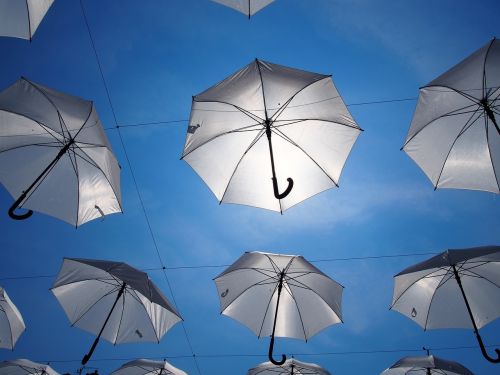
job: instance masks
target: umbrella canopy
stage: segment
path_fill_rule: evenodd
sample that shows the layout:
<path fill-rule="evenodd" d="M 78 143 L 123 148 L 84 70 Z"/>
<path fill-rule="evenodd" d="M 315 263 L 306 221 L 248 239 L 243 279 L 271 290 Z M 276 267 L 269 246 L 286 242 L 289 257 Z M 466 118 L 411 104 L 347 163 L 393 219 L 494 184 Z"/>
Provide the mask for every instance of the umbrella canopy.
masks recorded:
<path fill-rule="evenodd" d="M 104 215 L 121 212 L 120 169 L 92 102 L 61 93 L 22 78 L 0 94 L 0 181 L 16 201 L 9 211 L 9 215 L 15 219 L 24 219 L 30 216 L 32 211 L 22 214 L 16 214 L 16 208 L 21 207 L 50 215 L 77 226 Z"/>
<path fill-rule="evenodd" d="M 478 331 L 483 326 L 500 317 L 500 254 L 500 246 L 487 246 L 475 248 L 456 250 L 448 250 L 429 259 L 406 269 L 395 276 L 395 284 L 391 309 L 395 310 L 410 318 L 425 329 L 446 328 L 473 328 L 482 351 L 486 357 L 486 352 Z M 499 356 L 494 362 L 500 362 L 500 350 L 496 349 Z"/>
<path fill-rule="evenodd" d="M 405 357 L 401 359 L 389 368 L 382 372 L 381 375 L 434 375 L 432 374 L 441 375 L 474 375 L 467 368 L 456 362 L 450 361 L 431 355 L 427 356 Z"/>
<path fill-rule="evenodd" d="M 169 363 L 165 361 L 156 361 L 144 359 L 138 359 L 129 362 L 123 365 L 118 369 L 111 373 L 111 375 L 187 375 L 185 372 L 175 367 Z"/>
<path fill-rule="evenodd" d="M 48 365 L 41 364 L 25 359 L 17 359 L 13 360 L 0 362 L 0 375 L 60 375 L 55 371 Z"/>
<path fill-rule="evenodd" d="M 425 86 L 421 88 L 417 106 L 403 149 L 421 168 L 436 188 L 453 188 L 479 190 L 500 193 L 500 68 L 500 40 L 495 39 Z"/>
<path fill-rule="evenodd" d="M 326 327 L 341 322 L 341 300 L 343 287 L 323 273 L 301 256 L 276 254 L 260 252 L 246 252 L 232 265 L 214 279 L 219 294 L 221 313 L 239 321 L 253 331 L 258 337 L 271 335 L 269 358 L 272 363 L 282 365 L 285 361 L 285 357 L 279 362 L 272 359 L 272 352 L 275 336 L 307 340 Z"/>
<path fill-rule="evenodd" d="M 257 12 L 268 5 L 275 0 L 211 0 L 217 3 L 224 5 L 246 14 L 249 18 Z"/>
<path fill-rule="evenodd" d="M 250 369 L 247 373 L 247 375 L 331 375 L 328 371 L 315 364 L 311 363 L 302 362 L 293 358 L 285 361 L 283 365 L 279 366 L 275 365 L 270 362 L 266 362 L 261 364 L 254 368 Z"/>
<path fill-rule="evenodd" d="M 352 118 L 332 81 L 331 76 L 299 70 L 258 60 L 256 60 L 211 88 L 193 97 L 191 114 L 182 158 L 199 174 L 221 203 L 235 203 L 259 207 L 281 212 L 314 195 L 338 185 L 340 175 L 347 157 L 361 130 Z"/>
<path fill-rule="evenodd" d="M 54 0 L 0 0 L 0 36 L 4 36 L 13 37 L 31 40 L 42 20 L 52 4 Z"/>
<path fill-rule="evenodd" d="M 88 361 L 100 337 L 114 344 L 134 342 L 159 342 L 163 335 L 174 325 L 183 319 L 159 289 L 149 278 L 147 274 L 121 262 L 98 260 L 65 258 L 58 276 L 51 290 L 60 303 L 72 325 L 97 335 L 96 341 L 82 363 Z"/>
<path fill-rule="evenodd" d="M 4 289 L 0 286 L 0 348 L 13 349 L 18 339 L 25 329 L 25 325 L 22 317 L 18 309 L 12 302 Z"/>

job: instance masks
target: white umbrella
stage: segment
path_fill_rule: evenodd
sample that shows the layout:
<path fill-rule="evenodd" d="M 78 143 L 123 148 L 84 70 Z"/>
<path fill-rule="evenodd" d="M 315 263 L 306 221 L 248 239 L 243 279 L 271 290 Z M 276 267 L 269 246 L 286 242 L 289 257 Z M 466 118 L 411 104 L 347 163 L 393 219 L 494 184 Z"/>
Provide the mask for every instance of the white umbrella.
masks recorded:
<path fill-rule="evenodd" d="M 442 75 L 420 89 L 420 94 L 417 106 L 403 149 L 421 168 L 436 188 L 452 188 L 480 190 L 498 193 L 500 192 L 500 81 L 500 40 L 493 40 Z"/>
<path fill-rule="evenodd" d="M 26 219 L 35 210 L 56 217 L 73 225 L 78 226 L 90 220 L 121 211 L 120 169 L 92 102 L 61 93 L 22 78 L 0 93 L 0 181 L 16 200 L 9 210 L 9 215 L 15 219 Z M 16 214 L 15 209 L 23 207 L 31 210 L 23 214 Z"/>
<path fill-rule="evenodd" d="M 302 362 L 293 358 L 287 360 L 281 365 L 277 366 L 270 362 L 266 362 L 261 364 L 254 368 L 250 369 L 247 373 L 247 375 L 331 375 L 328 371 L 315 364 L 311 363 Z"/>
<path fill-rule="evenodd" d="M 459 363 L 447 360 L 431 355 L 427 356 L 409 357 L 402 358 L 389 368 L 382 372 L 381 375 L 474 375 L 469 370 Z"/>
<path fill-rule="evenodd" d="M 269 360 L 276 365 L 282 365 L 287 358 L 283 355 L 279 362 L 272 358 L 275 336 L 307 340 L 326 327 L 341 322 L 341 302 L 343 287 L 323 273 L 301 256 L 276 254 L 260 252 L 246 252 L 232 265 L 214 279 L 219 294 L 221 313 L 239 321 L 253 331 L 258 337 L 270 335 Z"/>
<path fill-rule="evenodd" d="M 395 310 L 408 317 L 425 329 L 446 328 L 472 328 L 485 358 L 494 363 L 500 363 L 500 350 L 495 349 L 498 359 L 491 358 L 487 353 L 479 332 L 480 328 L 500 317 L 500 246 L 487 246 L 475 248 L 456 250 L 448 250 L 429 259 L 406 269 L 395 276 L 395 284 L 391 309 Z"/>
<path fill-rule="evenodd" d="M 51 290 L 60 303 L 72 325 L 80 328 L 97 336 L 89 352 L 82 360 L 82 365 L 88 361 L 101 337 L 114 344 L 134 342 L 159 342 L 163 335 L 174 325 L 183 319 L 154 283 L 149 279 L 147 274 L 124 263 L 102 260 L 78 259 L 65 258 L 58 276 Z"/>
<path fill-rule="evenodd" d="M 41 364 L 25 359 L 17 359 L 13 360 L 0 362 L 0 375 L 60 375 L 55 371 L 48 365 Z"/>
<path fill-rule="evenodd" d="M 0 0 L 0 36 L 5 36 L 14 37 L 31 40 L 42 20 L 52 4 L 54 0 Z"/>
<path fill-rule="evenodd" d="M 18 339 L 25 329 L 25 325 L 22 317 L 17 307 L 12 302 L 4 289 L 0 286 L 0 348 L 13 349 Z"/>
<path fill-rule="evenodd" d="M 200 176 L 216 196 L 220 203 L 235 203 L 259 207 L 281 212 L 306 199 L 328 189 L 338 186 L 340 175 L 347 157 L 361 130 L 351 116 L 333 83 L 331 76 L 299 70 L 258 60 L 256 60 L 223 81 L 194 97 L 184 150 L 182 157 Z M 279 188 L 286 177 L 288 184 L 283 193 Z"/>
<path fill-rule="evenodd" d="M 138 359 L 129 362 L 123 365 L 118 369 L 111 373 L 111 375 L 187 375 L 185 372 L 175 367 L 169 363 L 165 361 L 156 361 L 144 359 Z"/>
<path fill-rule="evenodd" d="M 275 0 L 211 0 L 213 1 L 226 6 L 234 9 L 247 15 L 249 18 L 257 12 L 268 5 Z"/>

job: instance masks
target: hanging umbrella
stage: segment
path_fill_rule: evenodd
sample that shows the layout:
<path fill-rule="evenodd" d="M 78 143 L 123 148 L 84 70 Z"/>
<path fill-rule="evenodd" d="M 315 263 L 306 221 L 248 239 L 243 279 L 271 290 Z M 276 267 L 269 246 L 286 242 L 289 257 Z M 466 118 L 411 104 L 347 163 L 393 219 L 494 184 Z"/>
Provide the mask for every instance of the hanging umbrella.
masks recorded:
<path fill-rule="evenodd" d="M 76 226 L 105 215 L 121 212 L 120 169 L 92 102 L 61 93 L 22 78 L 0 94 L 0 181 L 16 200 L 9 210 L 9 215 L 14 219 L 27 219 L 34 210 L 53 216 Z M 14 211 L 21 207 L 30 209 L 27 213 L 19 214 Z"/>
<path fill-rule="evenodd" d="M 417 107 L 403 149 L 421 168 L 436 188 L 453 188 L 479 190 L 500 193 L 500 99 L 500 43 L 497 39 L 493 40 L 457 65 L 425 86 L 421 88 Z"/>
<path fill-rule="evenodd" d="M 472 328 L 475 334 L 484 357 L 491 362 L 500 364 L 500 350 L 495 349 L 498 358 L 493 358 L 488 355 L 479 332 L 481 328 L 500 316 L 500 250 L 500 246 L 489 246 L 458 250 L 448 250 L 429 259 L 406 269 L 395 276 L 395 284 L 391 309 L 395 310 L 408 317 L 425 329 L 446 328 Z"/>
<path fill-rule="evenodd" d="M 55 371 L 48 365 L 41 364 L 25 359 L 14 359 L 16 360 L 4 361 L 0 362 L 0 375 L 60 375 Z"/>
<path fill-rule="evenodd" d="M 4 36 L 13 37 L 31 40 L 43 18 L 51 6 L 54 0 L 2 0 L 0 3 L 0 36 Z"/>
<path fill-rule="evenodd" d="M 389 368 L 382 372 L 381 375 L 458 375 L 473 375 L 473 373 L 459 363 L 443 359 L 432 355 L 427 356 L 405 357 L 401 359 Z"/>
<path fill-rule="evenodd" d="M 12 302 L 4 289 L 0 286 L 0 348 L 13 349 L 18 339 L 25 329 L 25 325 L 22 317 L 18 309 Z"/>
<path fill-rule="evenodd" d="M 65 258 L 58 276 L 51 290 L 60 303 L 72 325 L 80 328 L 97 336 L 88 354 L 83 357 L 82 364 L 86 363 L 90 358 L 98 342 L 101 337 L 114 344 L 137 342 L 159 342 L 163 335 L 174 325 L 183 319 L 154 283 L 149 279 L 147 274 L 136 269 L 124 263 L 102 260 L 78 259 Z"/>
<path fill-rule="evenodd" d="M 302 362 L 293 358 L 287 360 L 280 366 L 275 365 L 270 362 L 266 362 L 261 364 L 254 368 L 250 369 L 247 373 L 247 375 L 331 375 L 328 371 L 315 364 L 311 363 Z"/>
<path fill-rule="evenodd" d="M 283 354 L 281 361 L 274 360 L 272 356 L 275 336 L 307 340 L 326 327 L 341 322 L 341 300 L 343 287 L 300 256 L 276 254 L 260 252 L 246 252 L 232 265 L 214 279 L 220 298 L 221 313 L 239 321 L 253 331 L 258 337 L 270 335 L 269 360 L 276 365 L 284 365 L 286 358 Z"/>
<path fill-rule="evenodd" d="M 111 375 L 187 375 L 185 372 L 175 367 L 169 363 L 165 361 L 156 361 L 144 359 L 138 359 L 129 362 L 123 365 L 118 369 L 111 373 Z"/>
<path fill-rule="evenodd" d="M 211 0 L 217 3 L 221 4 L 234 9 L 247 15 L 249 18 L 257 12 L 268 5 L 275 0 Z"/>

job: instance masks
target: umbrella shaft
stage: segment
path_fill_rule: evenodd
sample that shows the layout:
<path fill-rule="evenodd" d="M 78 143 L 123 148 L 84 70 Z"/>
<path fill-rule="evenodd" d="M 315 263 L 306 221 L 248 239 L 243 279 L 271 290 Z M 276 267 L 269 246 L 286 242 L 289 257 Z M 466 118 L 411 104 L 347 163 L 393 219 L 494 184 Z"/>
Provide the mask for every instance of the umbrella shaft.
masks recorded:
<path fill-rule="evenodd" d="M 478 335 L 478 329 L 470 306 L 465 294 L 460 277 L 456 268 L 454 264 L 452 267 L 453 269 L 454 275 L 460 289 L 469 314 L 475 331 L 476 335 Z"/>
<path fill-rule="evenodd" d="M 273 326 L 272 335 L 271 340 L 274 342 L 275 331 L 278 314 L 278 312 L 280 297 L 283 283 L 284 273 L 285 272 L 281 272 L 278 287 L 278 294 L 277 298 L 275 314 Z"/>
<path fill-rule="evenodd" d="M 268 141 L 269 148 L 270 154 L 271 165 L 273 178 L 276 178 L 275 166 L 274 161 L 273 149 L 272 147 L 271 134 L 272 134 L 270 126 L 270 121 L 268 120 L 266 120 L 266 133 Z"/>

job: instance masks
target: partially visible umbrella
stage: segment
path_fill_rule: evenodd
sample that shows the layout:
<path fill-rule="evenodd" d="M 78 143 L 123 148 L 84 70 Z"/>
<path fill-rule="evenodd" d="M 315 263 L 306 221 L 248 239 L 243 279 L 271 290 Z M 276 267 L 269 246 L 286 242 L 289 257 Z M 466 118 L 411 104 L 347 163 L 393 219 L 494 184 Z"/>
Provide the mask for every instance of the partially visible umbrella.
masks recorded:
<path fill-rule="evenodd" d="M 137 359 L 124 364 L 118 369 L 111 373 L 111 375 L 187 375 L 185 372 L 175 367 L 166 361 L 156 361 L 144 359 Z"/>
<path fill-rule="evenodd" d="M 284 365 L 286 358 L 283 354 L 281 361 L 274 360 L 272 356 L 275 336 L 307 340 L 326 327 L 341 322 L 341 300 L 343 287 L 315 267 L 301 256 L 266 253 L 262 252 L 246 252 L 232 265 L 214 279 L 219 294 L 221 313 L 239 321 L 253 331 L 258 337 L 270 335 L 269 360 L 276 365 Z"/>
<path fill-rule="evenodd" d="M 17 220 L 29 218 L 34 210 L 53 216 L 76 226 L 109 214 L 121 212 L 120 169 L 95 108 L 92 102 L 53 90 L 22 78 L 0 93 L 0 181 L 16 201 L 9 210 L 10 217 Z M 30 209 L 27 213 L 19 214 L 14 211 L 21 207 Z"/>
<path fill-rule="evenodd" d="M 287 360 L 281 365 L 276 365 L 270 362 L 265 362 L 261 364 L 254 368 L 250 369 L 247 373 L 247 375 L 331 375 L 328 371 L 319 366 L 315 364 L 311 363 L 302 362 L 293 358 Z"/>
<path fill-rule="evenodd" d="M 0 0 L 0 36 L 5 36 L 26 39 L 31 41 L 32 38 L 39 25 L 52 4 L 54 0 Z"/>
<path fill-rule="evenodd" d="M 500 363 L 500 350 L 496 348 L 497 358 L 489 357 L 478 330 L 500 316 L 500 246 L 487 246 L 474 248 L 455 250 L 448 250 L 431 258 L 406 269 L 396 275 L 391 309 L 395 310 L 408 317 L 425 329 L 446 328 L 472 328 L 475 334 L 484 357 L 489 361 L 495 363 Z"/>
<path fill-rule="evenodd" d="M 402 149 L 418 164 L 436 188 L 453 188 L 479 190 L 500 193 L 500 41 L 494 38 L 492 41 L 428 84 L 421 88 L 417 106 L 412 122 Z"/>
<path fill-rule="evenodd" d="M 381 375 L 474 375 L 469 370 L 459 363 L 443 359 L 432 355 L 424 356 L 405 357 L 401 359 L 389 368 L 382 372 Z"/>
<path fill-rule="evenodd" d="M 213 1 L 232 8 L 245 14 L 250 18 L 253 15 L 260 10 L 274 1 L 275 0 L 211 0 Z"/>
<path fill-rule="evenodd" d="M 17 359 L 13 360 L 0 362 L 0 375 L 60 375 L 55 371 L 48 365 L 38 363 L 25 359 Z"/>
<path fill-rule="evenodd" d="M 101 337 L 114 344 L 134 342 L 159 342 L 163 335 L 174 325 L 183 319 L 154 283 L 149 279 L 147 274 L 130 266 L 125 263 L 102 260 L 80 259 L 65 258 L 58 276 L 51 290 L 60 303 L 72 325 L 80 328 L 97 336 L 88 354 L 83 357 L 82 364 L 86 363 L 90 358 Z"/>
<path fill-rule="evenodd" d="M 13 349 L 18 339 L 25 329 L 25 325 L 22 317 L 17 307 L 12 302 L 4 289 L 0 286 L 0 348 Z"/>

